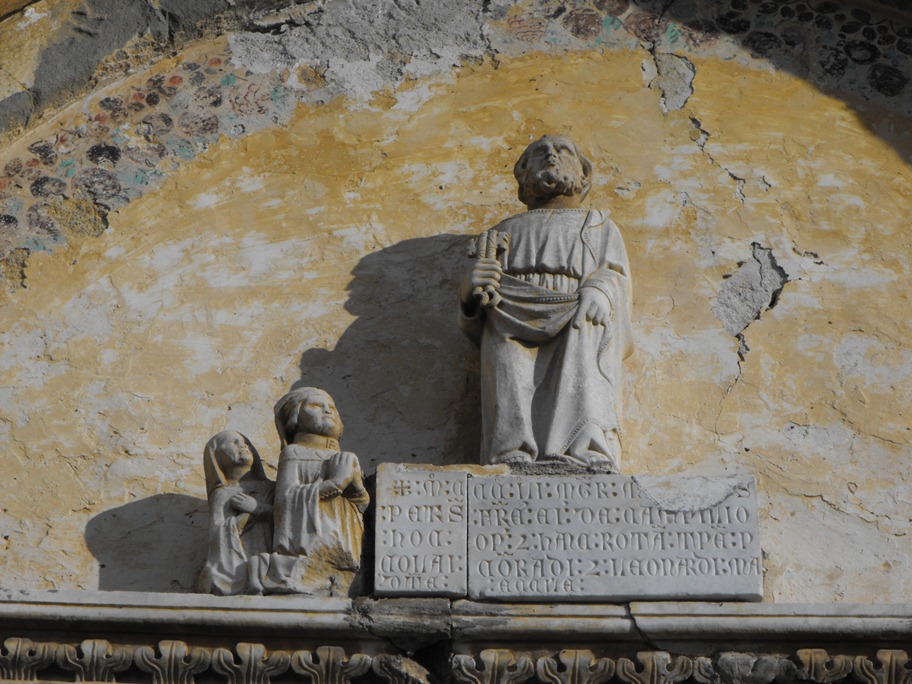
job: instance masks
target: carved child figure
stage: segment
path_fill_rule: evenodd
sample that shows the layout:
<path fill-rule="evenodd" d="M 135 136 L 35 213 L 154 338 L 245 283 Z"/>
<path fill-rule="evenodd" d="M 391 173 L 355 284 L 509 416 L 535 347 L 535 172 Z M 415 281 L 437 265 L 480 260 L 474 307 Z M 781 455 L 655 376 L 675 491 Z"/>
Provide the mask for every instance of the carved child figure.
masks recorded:
<path fill-rule="evenodd" d="M 315 388 L 301 388 L 288 393 L 275 406 L 275 420 L 282 447 L 276 484 L 274 550 L 266 582 L 267 590 L 278 593 L 324 593 L 323 576 L 329 573 L 329 593 L 338 593 L 360 566 L 363 529 L 363 511 L 369 501 L 359 461 L 353 453 L 341 451 L 338 441 L 342 433 L 342 422 L 332 398 L 325 391 Z"/>
<path fill-rule="evenodd" d="M 198 581 L 200 591 L 222 595 L 234 595 L 244 593 L 263 594 L 263 582 L 272 545 L 272 528 L 274 483 L 267 479 L 258 452 L 245 436 L 235 431 L 223 431 L 212 437 L 204 448 L 204 467 L 209 505 L 209 544 L 208 557 Z"/>

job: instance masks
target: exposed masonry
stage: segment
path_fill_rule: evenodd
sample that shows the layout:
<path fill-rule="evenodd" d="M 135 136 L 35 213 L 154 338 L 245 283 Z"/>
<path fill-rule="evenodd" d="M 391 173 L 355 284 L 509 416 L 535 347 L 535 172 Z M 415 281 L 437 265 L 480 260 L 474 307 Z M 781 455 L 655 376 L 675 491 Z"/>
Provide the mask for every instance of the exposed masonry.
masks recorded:
<path fill-rule="evenodd" d="M 657 75 L 649 84 L 649 88 L 658 88 L 661 92 L 660 105 L 664 113 L 682 109 L 693 93 L 693 81 L 696 74 L 696 68 L 689 59 L 672 53 L 656 53 L 653 49 L 651 53 L 655 64 Z"/>
<path fill-rule="evenodd" d="M 724 330 L 739 340 L 739 357 L 743 361 L 749 349 L 744 337 L 744 332 L 751 322 L 759 319 L 763 311 L 773 308 L 776 304 L 784 286 L 789 280 L 788 274 L 777 262 L 770 249 L 755 242 L 751 244 L 752 252 L 751 259 L 738 264 L 739 268 L 725 279 L 717 297 L 711 305 L 712 311 L 722 323 Z"/>

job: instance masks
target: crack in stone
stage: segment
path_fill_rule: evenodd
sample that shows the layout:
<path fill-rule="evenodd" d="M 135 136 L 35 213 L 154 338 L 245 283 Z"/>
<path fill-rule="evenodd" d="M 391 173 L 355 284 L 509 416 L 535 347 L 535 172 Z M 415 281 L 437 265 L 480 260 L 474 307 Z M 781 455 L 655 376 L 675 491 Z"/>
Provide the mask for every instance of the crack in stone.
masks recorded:
<path fill-rule="evenodd" d="M 793 253 L 800 257 L 810 259 L 817 265 L 826 265 L 824 261 L 820 258 L 819 254 L 813 251 L 807 250 L 800 250 L 793 242 L 792 249 Z"/>
<path fill-rule="evenodd" d="M 713 166 L 715 166 L 725 172 L 735 183 L 734 196 L 739 200 L 741 204 L 744 204 L 746 197 L 744 190 L 746 179 L 737 175 L 725 166 L 717 161 L 709 151 L 705 147 L 710 135 L 709 131 L 703 128 L 701 120 L 694 116 L 690 116 L 690 120 L 694 127 L 696 136 L 692 134 L 691 138 L 696 144 Z M 762 182 L 768 191 L 772 185 L 763 177 Z"/>
<path fill-rule="evenodd" d="M 625 615 L 629 620 L 633 629 L 640 638 L 642 642 L 657 651 L 664 650 L 651 638 L 647 635 L 639 625 L 636 618 L 631 609 L 631 606 L 628 602 L 623 605 L 625 611 Z"/>

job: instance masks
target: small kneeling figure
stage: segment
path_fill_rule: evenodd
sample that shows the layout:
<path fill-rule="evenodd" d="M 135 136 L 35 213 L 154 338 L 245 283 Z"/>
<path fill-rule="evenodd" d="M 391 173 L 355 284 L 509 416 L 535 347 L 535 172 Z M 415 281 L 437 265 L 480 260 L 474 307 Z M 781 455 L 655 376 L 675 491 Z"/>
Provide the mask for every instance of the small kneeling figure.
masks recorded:
<path fill-rule="evenodd" d="M 209 506 L 209 543 L 207 560 L 198 580 L 198 590 L 220 595 L 263 594 L 263 582 L 272 545 L 272 530 L 274 483 L 267 479 L 258 452 L 245 436 L 235 431 L 223 431 L 212 437 L 204 448 L 204 466 Z"/>
<path fill-rule="evenodd" d="M 360 567 L 363 530 L 363 511 L 369 502 L 359 461 L 353 453 L 341 451 L 338 441 L 342 433 L 342 422 L 332 398 L 325 391 L 315 388 L 301 388 L 288 393 L 275 405 L 275 421 L 282 448 L 279 458 L 275 504 L 274 552 L 265 582 L 266 590 L 271 593 L 302 593 L 314 595 L 346 595 L 355 573 Z"/>

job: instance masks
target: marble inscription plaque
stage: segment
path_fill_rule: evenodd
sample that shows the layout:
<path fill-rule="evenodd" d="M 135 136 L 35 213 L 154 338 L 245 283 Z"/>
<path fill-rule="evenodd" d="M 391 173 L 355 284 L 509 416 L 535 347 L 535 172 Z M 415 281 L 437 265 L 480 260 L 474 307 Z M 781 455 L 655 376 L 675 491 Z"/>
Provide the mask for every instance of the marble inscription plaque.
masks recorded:
<path fill-rule="evenodd" d="M 467 536 L 467 473 L 431 467 L 413 466 L 402 464 L 381 464 L 377 474 L 377 519 L 375 549 L 375 594 L 379 596 L 440 596 L 461 597 L 466 595 L 467 568 L 466 564 Z"/>
<path fill-rule="evenodd" d="M 755 489 L 752 477 L 672 478 L 599 475 L 580 477 L 507 476 L 469 478 L 469 598 L 542 601 L 663 599 L 762 600 L 762 575 Z"/>

